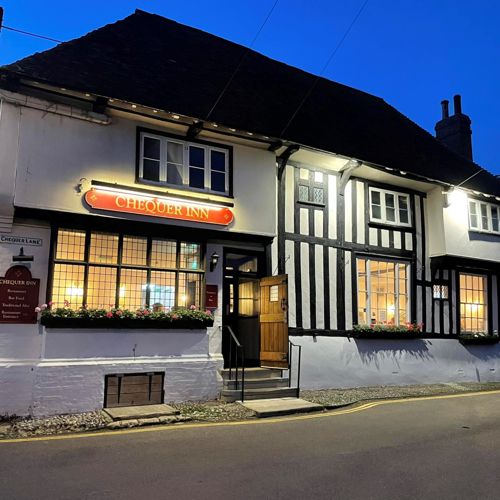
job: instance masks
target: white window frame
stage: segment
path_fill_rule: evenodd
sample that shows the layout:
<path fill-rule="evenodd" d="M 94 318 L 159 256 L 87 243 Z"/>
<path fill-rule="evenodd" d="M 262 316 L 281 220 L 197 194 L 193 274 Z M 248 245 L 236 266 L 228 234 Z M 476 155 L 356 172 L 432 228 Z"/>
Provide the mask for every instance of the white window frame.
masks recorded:
<path fill-rule="evenodd" d="M 149 184 L 159 186 L 166 186 L 174 188 L 200 192 L 205 192 L 217 195 L 226 196 L 229 194 L 229 149 L 222 146 L 219 147 L 195 142 L 184 141 L 166 136 L 141 131 L 140 133 L 138 177 L 141 183 Z M 160 163 L 159 182 L 143 178 L 144 168 L 144 138 L 150 138 L 160 141 Z M 167 183 L 167 151 L 168 143 L 175 143 L 181 145 L 183 153 L 182 164 L 182 184 Z M 204 152 L 204 188 L 198 188 L 189 186 L 189 175 L 190 171 L 189 152 L 190 147 L 202 148 Z M 224 171 L 214 171 L 224 173 L 225 177 L 225 182 L 224 191 L 213 190 L 211 186 L 211 173 L 212 175 L 211 154 L 212 151 L 224 154 L 225 160 L 225 167 Z"/>
<path fill-rule="evenodd" d="M 396 264 L 395 275 L 395 288 L 394 292 L 395 298 L 395 325 L 400 325 L 399 318 L 399 266 L 401 265 L 406 268 L 406 283 L 407 289 L 406 298 L 407 296 L 406 311 L 407 323 L 411 322 L 410 315 L 412 299 L 411 280 L 411 264 L 407 261 L 365 257 L 359 256 L 356 260 L 356 299 L 359 304 L 359 293 L 366 293 L 366 319 L 371 318 L 371 274 L 369 271 L 368 273 L 370 261 L 383 262 L 390 262 Z M 358 261 L 360 260 L 365 260 L 366 280 L 366 292 L 359 292 L 359 270 Z M 359 311 L 355 317 L 359 318 Z"/>
<path fill-rule="evenodd" d="M 412 225 L 410 202 L 410 194 L 373 187 L 369 187 L 369 203 L 370 221 L 389 225 L 398 226 L 411 227 Z M 385 195 L 387 194 L 394 196 L 395 204 L 394 208 L 395 210 L 395 221 L 388 220 L 386 216 L 386 206 Z M 380 193 L 381 206 L 381 217 L 379 218 L 374 217 L 372 206 L 372 196 L 374 192 Z M 408 222 L 401 222 L 400 218 L 399 197 L 403 197 L 407 200 Z"/>
<path fill-rule="evenodd" d="M 468 201 L 467 208 L 468 206 L 469 229 L 476 232 L 495 234 L 500 234 L 500 205 L 482 201 L 468 197 Z M 481 208 L 485 206 L 487 213 L 487 229 L 483 228 Z M 493 211 L 496 210 L 497 216 L 497 225 L 498 229 L 494 231 L 493 224 Z M 477 225 L 473 225 L 472 216 L 476 215 Z M 472 215 L 471 209 L 471 205 L 474 205 L 476 213 Z"/>

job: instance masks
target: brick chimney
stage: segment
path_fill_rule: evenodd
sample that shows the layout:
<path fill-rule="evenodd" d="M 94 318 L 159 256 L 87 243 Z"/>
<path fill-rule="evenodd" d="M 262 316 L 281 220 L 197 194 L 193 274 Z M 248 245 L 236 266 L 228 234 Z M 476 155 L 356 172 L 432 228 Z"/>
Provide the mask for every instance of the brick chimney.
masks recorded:
<path fill-rule="evenodd" d="M 449 116 L 448 100 L 441 101 L 442 111 L 442 116 L 441 120 L 437 122 L 435 128 L 436 134 L 436 138 L 448 147 L 457 153 L 472 161 L 471 120 L 467 115 L 462 114 L 461 103 L 461 95 L 454 95 L 454 115 Z"/>

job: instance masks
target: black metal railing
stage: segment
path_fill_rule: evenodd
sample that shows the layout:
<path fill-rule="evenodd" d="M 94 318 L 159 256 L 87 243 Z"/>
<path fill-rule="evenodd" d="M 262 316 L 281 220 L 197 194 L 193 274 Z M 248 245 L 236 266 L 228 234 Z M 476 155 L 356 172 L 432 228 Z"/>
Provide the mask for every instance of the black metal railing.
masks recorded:
<path fill-rule="evenodd" d="M 289 381 L 288 379 L 289 388 L 293 387 L 292 386 L 292 382 L 293 354 L 293 348 L 297 348 L 298 350 L 297 374 L 296 397 L 299 398 L 300 392 L 300 387 L 301 365 L 301 354 L 302 346 L 293 343 L 289 340 L 288 366 L 288 373 Z"/>
<path fill-rule="evenodd" d="M 229 342 L 230 340 L 229 349 L 229 358 L 228 362 L 229 376 L 229 381 L 234 381 L 236 390 L 241 390 L 241 401 L 244 401 L 244 392 L 245 388 L 244 384 L 245 380 L 245 360 L 244 347 L 239 341 L 231 327 L 228 325 L 224 325 L 220 328 L 225 328 L 230 332 Z M 233 380 L 233 370 L 235 377 Z"/>

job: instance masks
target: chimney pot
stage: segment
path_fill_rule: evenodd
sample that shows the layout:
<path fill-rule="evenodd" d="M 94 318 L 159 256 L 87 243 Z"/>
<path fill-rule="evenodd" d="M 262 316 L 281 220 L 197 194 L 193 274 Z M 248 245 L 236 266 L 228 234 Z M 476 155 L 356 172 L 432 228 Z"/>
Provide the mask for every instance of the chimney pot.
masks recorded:
<path fill-rule="evenodd" d="M 441 101 L 442 111 L 442 119 L 448 118 L 449 116 L 449 101 L 445 99 Z"/>
<path fill-rule="evenodd" d="M 461 96 L 457 94 L 457 95 L 454 96 L 454 114 L 462 114 L 461 97 Z"/>

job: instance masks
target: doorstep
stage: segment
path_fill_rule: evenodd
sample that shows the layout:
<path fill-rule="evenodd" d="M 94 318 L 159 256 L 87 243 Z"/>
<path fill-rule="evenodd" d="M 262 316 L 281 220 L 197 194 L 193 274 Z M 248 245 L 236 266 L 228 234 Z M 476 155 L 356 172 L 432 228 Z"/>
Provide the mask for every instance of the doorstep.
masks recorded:
<path fill-rule="evenodd" d="M 238 402 L 243 406 L 255 412 L 258 418 L 262 418 L 274 416 L 288 415 L 290 414 L 324 410 L 323 406 L 319 404 L 313 403 L 297 398 L 287 397 L 289 398 L 280 398 L 264 399 Z"/>
<path fill-rule="evenodd" d="M 106 408 L 102 409 L 107 415 L 113 419 L 113 421 L 124 420 L 140 419 L 157 417 L 178 415 L 179 411 L 166 404 L 157 404 L 153 405 L 133 406 L 124 407 Z"/>

